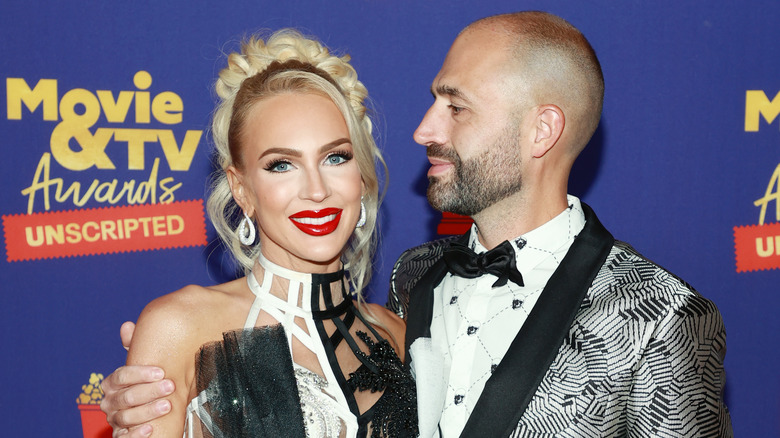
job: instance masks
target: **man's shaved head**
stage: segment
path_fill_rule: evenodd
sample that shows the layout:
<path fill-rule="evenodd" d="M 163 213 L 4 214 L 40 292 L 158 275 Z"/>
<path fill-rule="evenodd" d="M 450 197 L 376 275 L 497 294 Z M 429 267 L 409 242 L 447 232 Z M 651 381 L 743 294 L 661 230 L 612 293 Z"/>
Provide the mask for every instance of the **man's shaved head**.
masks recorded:
<path fill-rule="evenodd" d="M 505 73 L 510 77 L 508 93 L 516 93 L 519 105 L 530 106 L 552 104 L 560 107 L 565 112 L 571 150 L 576 155 L 584 148 L 598 126 L 603 102 L 604 82 L 600 65 L 594 50 L 582 33 L 564 19 L 547 13 L 534 11 L 506 14 L 488 17 L 474 22 L 461 32 L 461 36 L 473 32 L 488 31 L 501 34 L 505 33 L 508 38 L 499 38 L 497 44 L 507 45 L 509 52 Z"/>

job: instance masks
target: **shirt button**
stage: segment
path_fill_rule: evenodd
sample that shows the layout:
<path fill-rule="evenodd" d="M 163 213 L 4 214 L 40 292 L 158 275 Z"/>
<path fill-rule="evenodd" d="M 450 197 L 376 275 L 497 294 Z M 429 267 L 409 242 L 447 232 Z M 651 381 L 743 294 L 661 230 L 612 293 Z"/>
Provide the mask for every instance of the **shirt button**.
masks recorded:
<path fill-rule="evenodd" d="M 454 404 L 456 405 L 460 405 L 463 401 L 465 397 L 466 396 L 462 394 L 458 394 L 454 396 Z"/>

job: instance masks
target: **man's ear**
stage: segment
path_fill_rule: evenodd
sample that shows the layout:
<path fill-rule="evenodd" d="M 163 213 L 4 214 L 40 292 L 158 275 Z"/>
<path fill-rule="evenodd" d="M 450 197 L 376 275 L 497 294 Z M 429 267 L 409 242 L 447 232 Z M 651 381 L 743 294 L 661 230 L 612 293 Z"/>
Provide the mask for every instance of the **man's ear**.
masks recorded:
<path fill-rule="evenodd" d="M 248 196 L 249 196 L 248 190 L 244 183 L 243 176 L 234 166 L 229 166 L 226 170 L 227 179 L 234 199 L 239 206 L 245 213 L 251 217 L 255 213 L 252 204 L 249 200 Z"/>
<path fill-rule="evenodd" d="M 538 107 L 534 115 L 535 118 L 533 127 L 535 130 L 534 143 L 531 155 L 535 158 L 541 158 L 555 146 L 560 138 L 563 132 L 565 124 L 565 116 L 562 110 L 558 106 L 550 104 L 546 104 Z"/>

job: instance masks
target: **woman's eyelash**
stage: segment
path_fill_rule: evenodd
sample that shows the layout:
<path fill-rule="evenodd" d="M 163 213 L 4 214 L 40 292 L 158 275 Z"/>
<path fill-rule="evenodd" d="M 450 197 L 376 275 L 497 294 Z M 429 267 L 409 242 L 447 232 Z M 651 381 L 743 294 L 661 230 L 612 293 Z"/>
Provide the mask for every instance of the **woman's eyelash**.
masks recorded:
<path fill-rule="evenodd" d="M 289 166 L 291 162 L 281 159 L 275 159 L 270 162 L 266 165 L 264 169 L 267 171 L 277 171 L 275 172 L 287 170 L 285 169 L 277 169 L 277 167 L 281 165 L 285 165 Z"/>
<path fill-rule="evenodd" d="M 281 159 L 275 159 L 269 162 L 264 168 L 266 171 L 273 172 L 284 172 L 288 171 L 292 164 L 289 160 L 279 158 Z M 341 150 L 329 153 L 325 159 L 326 161 L 340 158 L 342 161 L 332 164 L 337 165 L 342 164 L 353 159 L 353 152 L 348 150 Z"/>
<path fill-rule="evenodd" d="M 329 154 L 327 158 L 332 158 L 330 157 L 338 156 L 342 157 L 347 161 L 351 160 L 352 159 L 354 155 L 352 151 L 346 150 L 341 150 L 337 151 L 334 151 Z"/>

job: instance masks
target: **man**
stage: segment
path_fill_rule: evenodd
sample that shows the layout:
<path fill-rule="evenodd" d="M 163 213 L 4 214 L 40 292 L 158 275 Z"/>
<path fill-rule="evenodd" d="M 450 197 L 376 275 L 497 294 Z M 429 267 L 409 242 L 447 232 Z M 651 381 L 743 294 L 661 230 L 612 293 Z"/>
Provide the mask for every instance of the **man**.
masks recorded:
<path fill-rule="evenodd" d="M 718 310 L 684 282 L 640 256 L 627 244 L 615 241 L 588 207 L 566 193 L 570 168 L 598 126 L 603 96 L 603 79 L 596 55 L 580 32 L 564 20 L 544 13 L 534 12 L 489 17 L 472 24 L 458 36 L 431 88 L 436 99 L 415 133 L 415 140 L 427 147 L 430 161 L 428 199 L 435 208 L 471 216 L 476 224 L 466 236 L 433 242 L 404 252 L 395 266 L 389 303 L 408 319 L 406 340 L 418 385 L 421 436 L 540 436 L 592 437 L 615 436 L 731 436 L 730 418 L 722 399 L 725 334 Z M 480 253 L 497 248 L 478 259 L 469 251 Z M 513 280 L 515 267 L 522 277 Z"/>
<path fill-rule="evenodd" d="M 471 216 L 476 224 L 467 235 L 433 242 L 404 252 L 393 269 L 389 306 L 407 319 L 407 358 L 417 378 L 421 436 L 603 437 L 608 436 L 732 436 L 729 413 L 723 403 L 725 332 L 717 308 L 681 280 L 641 256 L 627 244 L 614 240 L 590 208 L 567 193 L 569 170 L 599 124 L 603 94 L 603 79 L 596 55 L 583 35 L 566 21 L 544 12 L 527 12 L 489 17 L 471 24 L 456 39 L 431 87 L 435 100 L 415 133 L 415 141 L 427 147 L 430 162 L 428 199 L 435 208 Z M 159 414 L 156 403 L 142 404 L 165 393 L 163 385 L 148 369 L 125 369 L 107 378 L 105 408 L 114 424 L 137 424 Z M 115 414 L 116 409 L 139 404 L 143 406 Z M 142 382 L 146 386 L 128 387 L 127 383 Z"/>

